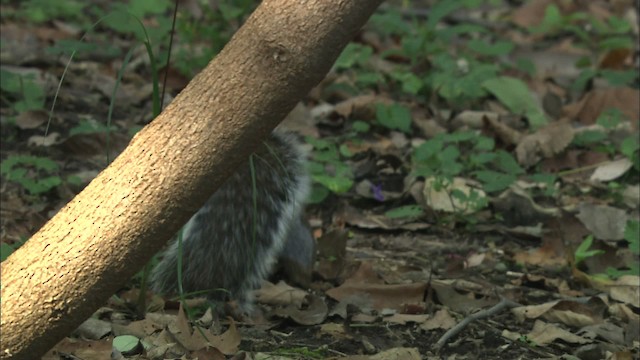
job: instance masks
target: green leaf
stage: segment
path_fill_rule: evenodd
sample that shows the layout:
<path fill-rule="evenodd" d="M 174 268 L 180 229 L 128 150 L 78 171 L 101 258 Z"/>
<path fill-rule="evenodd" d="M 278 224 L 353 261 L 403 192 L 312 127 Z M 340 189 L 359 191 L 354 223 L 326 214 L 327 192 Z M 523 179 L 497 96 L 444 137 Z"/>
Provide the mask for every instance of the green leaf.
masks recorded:
<path fill-rule="evenodd" d="M 329 162 L 338 160 L 340 158 L 338 150 L 336 149 L 334 145 L 332 145 L 332 147 L 328 149 L 317 151 L 313 153 L 313 159 L 320 162 Z"/>
<path fill-rule="evenodd" d="M 366 87 L 369 86 L 376 85 L 384 80 L 383 76 L 379 72 L 362 71 L 358 71 L 355 76 L 356 81 L 358 85 Z"/>
<path fill-rule="evenodd" d="M 115 126 L 110 128 L 96 121 L 86 120 L 82 120 L 78 125 L 73 127 L 70 131 L 70 135 L 86 134 L 105 133 L 110 131 L 115 131 Z"/>
<path fill-rule="evenodd" d="M 547 192 L 546 193 L 550 195 L 552 193 L 556 190 L 555 188 L 555 184 L 558 179 L 558 176 L 553 174 L 540 173 L 536 173 L 528 176 L 528 178 L 533 182 L 545 184 Z"/>
<path fill-rule="evenodd" d="M 536 74 L 536 70 L 535 63 L 529 59 L 522 58 L 518 58 L 515 65 L 517 69 L 524 72 L 528 75 L 532 77 Z"/>
<path fill-rule="evenodd" d="M 625 138 L 620 145 L 620 152 L 627 157 L 627 158 L 632 159 L 635 153 L 637 153 L 640 148 L 640 142 L 637 137 L 633 136 L 628 136 L 630 137 Z"/>
<path fill-rule="evenodd" d="M 495 139 L 484 136 L 479 136 L 476 138 L 476 142 L 474 146 L 474 150 L 479 151 L 490 151 L 494 149 L 495 145 Z"/>
<path fill-rule="evenodd" d="M 503 150 L 496 151 L 496 156 L 495 163 L 498 168 L 503 171 L 509 174 L 519 175 L 525 173 L 525 170 L 521 167 L 513 156 L 509 153 Z"/>
<path fill-rule="evenodd" d="M 353 184 L 353 180 L 345 177 L 337 177 L 325 175 L 312 175 L 312 179 L 316 182 L 321 184 L 330 190 L 335 193 L 344 193 L 348 191 L 352 188 Z"/>
<path fill-rule="evenodd" d="M 325 200 L 329 195 L 330 194 L 330 190 L 326 187 L 320 184 L 316 183 L 315 182 L 312 186 L 311 193 L 309 197 L 307 199 L 307 203 L 310 204 L 318 204 Z"/>
<path fill-rule="evenodd" d="M 406 218 L 413 218 L 421 216 L 424 214 L 424 210 L 420 206 L 416 205 L 408 205 L 400 207 L 385 212 L 385 216 L 391 219 Z"/>
<path fill-rule="evenodd" d="M 376 30 L 386 35 L 393 34 L 401 35 L 408 34 L 413 30 L 410 22 L 405 20 L 401 12 L 397 9 L 390 7 L 388 10 L 382 13 L 377 13 L 371 16 L 370 22 Z"/>
<path fill-rule="evenodd" d="M 124 354 L 131 353 L 137 348 L 141 345 L 140 341 L 137 337 L 130 335 L 121 335 L 115 337 L 112 342 L 113 348 Z"/>
<path fill-rule="evenodd" d="M 636 255 L 640 255 L 640 222 L 637 220 L 629 220 L 626 225 L 624 233 L 624 238 L 629 244 L 629 249 L 632 253 Z"/>
<path fill-rule="evenodd" d="M 347 145 L 343 144 L 342 143 L 339 147 L 339 151 L 341 155 L 347 158 L 349 158 L 353 156 L 353 154 Z"/>
<path fill-rule="evenodd" d="M 469 162 L 471 166 L 476 167 L 480 167 L 495 160 L 497 155 L 494 153 L 471 153 L 469 156 Z"/>
<path fill-rule="evenodd" d="M 606 134 L 601 131 L 597 130 L 587 130 L 589 131 L 584 131 L 577 133 L 572 141 L 573 144 L 577 146 L 587 146 L 591 144 L 597 143 L 601 143 L 603 141 L 607 138 Z"/>
<path fill-rule="evenodd" d="M 539 26 L 533 27 L 529 30 L 533 33 L 550 33 L 563 26 L 564 19 L 559 9 L 555 4 L 552 4 L 547 6 L 545 10 L 545 14 L 543 19 Z"/>
<path fill-rule="evenodd" d="M 447 135 L 445 139 L 448 142 L 454 142 L 456 143 L 469 141 L 477 138 L 478 136 L 477 132 L 471 131 L 458 131 Z"/>
<path fill-rule="evenodd" d="M 380 104 L 376 104 L 376 118 L 379 123 L 389 129 L 394 130 L 400 130 L 406 133 L 410 133 L 412 119 L 410 110 L 406 107 L 396 103 L 390 105 Z"/>
<path fill-rule="evenodd" d="M 314 137 L 308 136 L 305 137 L 305 142 L 313 146 L 315 150 L 319 150 L 326 149 L 333 147 L 334 145 L 333 143 L 326 139 L 318 139 Z"/>
<path fill-rule="evenodd" d="M 517 180 L 516 176 L 511 174 L 507 174 L 489 170 L 482 170 L 474 173 L 475 177 L 484 185 L 483 189 L 487 192 L 495 192 L 500 191 L 506 189 Z"/>
<path fill-rule="evenodd" d="M 19 14 L 32 22 L 39 23 L 51 20 L 61 20 L 69 18 L 72 19 L 78 18 L 88 4 L 83 1 L 68 0 L 62 1 L 36 0 L 30 0 L 22 2 Z"/>
<path fill-rule="evenodd" d="M 426 141 L 417 147 L 414 153 L 414 159 L 419 162 L 423 162 L 427 161 L 433 157 L 437 154 L 443 149 L 444 143 L 442 137 L 436 137 Z"/>
<path fill-rule="evenodd" d="M 544 125 L 547 121 L 544 114 L 538 105 L 534 100 L 526 84 L 519 79 L 503 76 L 484 81 L 482 85 L 485 89 L 495 96 L 499 101 L 515 114 L 528 116 L 530 122 L 534 128 Z"/>
<path fill-rule="evenodd" d="M 604 69 L 599 71 L 599 75 L 606 79 L 611 86 L 629 86 L 638 80 L 639 76 L 637 70 L 622 71 Z"/>
<path fill-rule="evenodd" d="M 622 118 L 623 115 L 620 109 L 614 108 L 608 108 L 601 112 L 601 113 L 596 120 L 597 124 L 608 130 L 614 129 L 617 126 L 623 121 Z"/>
<path fill-rule="evenodd" d="M 438 22 L 446 16 L 459 9 L 465 4 L 459 1 L 437 1 L 429 10 L 429 16 L 425 26 L 429 29 L 435 29 Z"/>
<path fill-rule="evenodd" d="M 172 7 L 172 2 L 165 0 L 128 0 L 128 11 L 132 14 L 140 18 L 143 18 L 149 15 L 158 15 L 164 13 Z"/>
<path fill-rule="evenodd" d="M 589 234 L 585 239 L 578 247 L 575 251 L 574 256 L 576 265 L 580 263 L 586 259 L 597 255 L 604 254 L 604 250 L 590 250 L 593 242 L 593 236 Z"/>
<path fill-rule="evenodd" d="M 634 46 L 634 41 L 631 37 L 627 36 L 616 36 L 612 37 L 609 37 L 598 43 L 599 49 L 603 51 L 608 51 L 618 49 L 632 49 Z"/>
<path fill-rule="evenodd" d="M 494 57 L 502 56 L 507 55 L 513 50 L 514 46 L 513 42 L 505 41 L 497 41 L 492 44 L 487 43 L 486 41 L 482 41 L 478 39 L 472 39 L 466 44 L 470 49 L 482 55 Z"/>
<path fill-rule="evenodd" d="M 439 157 L 443 164 L 447 164 L 457 162 L 457 161 L 460 156 L 460 151 L 457 146 L 453 145 L 450 145 L 446 147 L 445 146 L 444 150 L 439 153 Z"/>
<path fill-rule="evenodd" d="M 353 122 L 352 127 L 355 131 L 361 133 L 365 133 L 369 131 L 371 126 L 370 125 L 369 123 L 362 121 L 358 120 Z"/>
<path fill-rule="evenodd" d="M 52 189 L 60 185 L 62 182 L 61 178 L 56 176 L 53 176 L 40 179 L 22 179 L 20 182 L 23 187 L 28 190 L 30 194 L 35 195 L 41 194 L 47 192 Z"/>
<path fill-rule="evenodd" d="M 400 71 L 392 73 L 392 77 L 398 81 L 402 84 L 402 91 L 409 94 L 416 95 L 423 87 L 423 80 L 411 72 L 406 71 L 398 72 Z"/>
<path fill-rule="evenodd" d="M 54 161 L 48 158 L 26 155 L 19 155 L 15 156 L 10 156 L 5 160 L 4 160 L 0 166 L 0 173 L 4 173 L 12 169 L 16 166 L 20 165 L 25 166 L 32 166 L 38 169 L 48 172 L 56 171 L 58 168 L 58 164 Z"/>
<path fill-rule="evenodd" d="M 589 68 L 582 71 L 575 80 L 571 86 L 571 90 L 575 92 L 581 92 L 585 89 L 587 85 L 592 79 L 598 75 L 598 70 Z"/>
<path fill-rule="evenodd" d="M 353 43 L 349 43 L 345 48 L 341 54 L 336 61 L 334 65 L 336 69 L 349 69 L 357 65 L 363 65 L 367 63 L 371 57 L 373 53 L 373 49 L 371 47 L 359 44 Z"/>
<path fill-rule="evenodd" d="M 7 259 L 9 255 L 11 255 L 15 250 L 12 246 L 6 243 L 2 242 L 0 244 L 0 262 L 1 262 Z"/>

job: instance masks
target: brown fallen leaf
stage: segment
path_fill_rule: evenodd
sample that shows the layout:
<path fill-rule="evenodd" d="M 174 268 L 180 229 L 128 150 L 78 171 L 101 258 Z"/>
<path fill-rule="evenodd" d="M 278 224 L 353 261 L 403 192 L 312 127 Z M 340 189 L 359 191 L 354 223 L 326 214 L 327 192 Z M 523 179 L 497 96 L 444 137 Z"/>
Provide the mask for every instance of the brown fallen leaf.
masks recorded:
<path fill-rule="evenodd" d="M 471 214 L 478 211 L 482 208 L 482 201 L 473 202 L 467 201 L 463 201 L 456 197 L 451 194 L 455 191 L 461 192 L 469 198 L 474 198 L 481 200 L 487 197 L 485 192 L 481 189 L 471 180 L 458 177 L 454 178 L 452 182 L 443 186 L 437 187 L 439 180 L 433 177 L 425 179 L 423 191 L 423 196 L 425 200 L 425 206 L 431 209 L 450 213 Z"/>
<path fill-rule="evenodd" d="M 308 294 L 307 298 L 308 306 L 303 309 L 294 305 L 290 305 L 284 308 L 278 308 L 273 311 L 273 314 L 282 318 L 289 318 L 298 324 L 308 326 L 322 324 L 328 315 L 328 308 L 325 302 L 322 298 Z"/>
<path fill-rule="evenodd" d="M 555 2 L 552 0 L 534 0 L 521 4 L 523 5 L 514 10 L 511 16 L 511 21 L 515 24 L 521 27 L 526 28 L 539 25 L 544 18 L 547 7 Z"/>
<path fill-rule="evenodd" d="M 433 317 L 432 317 L 420 325 L 420 328 L 428 331 L 437 329 L 448 330 L 452 328 L 452 327 L 456 325 L 456 321 L 449 313 L 446 309 L 441 309 L 436 312 Z"/>
<path fill-rule="evenodd" d="M 357 272 L 340 286 L 326 291 L 327 295 L 338 301 L 357 295 L 363 295 L 367 297 L 374 309 L 379 310 L 387 308 L 401 311 L 405 304 L 419 303 L 423 300 L 427 285 L 426 283 L 402 284 L 395 284 L 389 285 L 382 283 L 377 275 L 372 275 L 373 271 L 370 263 L 363 262 Z"/>
<path fill-rule="evenodd" d="M 276 284 L 266 281 L 264 281 L 260 289 L 254 292 L 257 302 L 264 304 L 275 305 L 277 306 L 290 305 L 300 308 L 308 294 L 306 291 L 293 287 L 282 281 L 280 281 Z"/>
<path fill-rule="evenodd" d="M 603 320 L 603 316 L 607 306 L 601 298 L 597 297 L 593 297 L 586 303 L 569 300 L 562 300 L 554 301 L 542 304 L 517 307 L 511 310 L 518 321 L 522 322 L 526 319 L 534 319 L 543 318 L 549 321 L 554 322 L 562 323 L 569 326 L 580 327 L 601 323 Z"/>
<path fill-rule="evenodd" d="M 469 284 L 466 286 L 457 286 L 456 281 L 450 280 L 433 280 L 431 286 L 435 292 L 439 301 L 448 308 L 456 312 L 466 314 L 470 313 L 476 310 L 495 305 L 498 301 L 494 298 L 488 297 L 481 293 L 487 289 L 479 284 Z"/>
<path fill-rule="evenodd" d="M 595 124 L 597 119 L 603 111 L 613 108 L 619 109 L 626 118 L 630 120 L 634 129 L 638 129 L 638 122 L 640 118 L 640 102 L 637 101 L 640 97 L 640 91 L 629 87 L 611 87 L 613 88 L 599 89 L 591 91 L 578 102 L 567 105 L 564 109 L 565 116 L 584 125 L 590 125 Z"/>
<path fill-rule="evenodd" d="M 35 129 L 40 127 L 47 122 L 49 117 L 47 112 L 43 110 L 30 110 L 20 113 L 15 119 L 15 124 L 18 128 L 23 129 Z"/>
<path fill-rule="evenodd" d="M 581 203 L 578 208 L 580 212 L 575 216 L 583 223 L 586 228 L 590 230 L 595 237 L 602 240 L 618 241 L 624 238 L 624 232 L 627 222 L 630 218 L 628 213 L 624 210 L 604 205 L 600 205 L 588 203 Z"/>
<path fill-rule="evenodd" d="M 348 236 L 347 232 L 341 229 L 334 229 L 326 233 L 317 240 L 317 251 L 318 249 L 317 259 L 318 263 L 315 270 L 320 277 L 326 280 L 336 279 L 344 270 L 346 258 L 346 244 Z"/>
<path fill-rule="evenodd" d="M 623 158 L 616 160 L 612 161 L 602 164 L 596 168 L 592 175 L 591 174 L 590 180 L 595 181 L 606 182 L 614 180 L 620 177 L 626 173 L 634 164 L 627 158 Z"/>
<path fill-rule="evenodd" d="M 487 126 L 492 130 L 501 141 L 508 145 L 514 145 L 519 143 L 524 136 L 521 132 L 515 129 L 500 121 L 500 117 L 488 116 L 484 116 L 482 119 Z"/>
<path fill-rule="evenodd" d="M 41 359 L 44 360 L 58 360 L 61 358 L 61 354 L 73 354 L 73 357 L 79 359 L 110 359 L 113 351 L 112 338 L 107 338 L 100 340 L 94 341 L 65 338 L 45 354 Z"/>
<path fill-rule="evenodd" d="M 591 343 L 592 340 L 576 335 L 555 325 L 546 323 L 536 319 L 532 331 L 526 335 L 526 339 L 537 345 L 547 345 L 557 340 L 561 340 L 573 344 L 584 344 Z M 501 335 L 512 340 L 517 341 L 521 339 L 523 335 L 505 330 Z"/>
<path fill-rule="evenodd" d="M 211 329 L 199 328 L 201 329 L 192 329 L 186 316 L 181 306 L 175 325 L 169 326 L 167 330 L 171 337 L 186 349 L 192 351 L 196 351 L 211 346 L 215 347 L 224 354 L 228 355 L 235 354 L 238 350 L 241 340 L 241 336 L 237 329 L 233 320 L 230 321 L 230 325 L 225 333 L 218 335 L 214 334 Z"/>
<path fill-rule="evenodd" d="M 574 136 L 574 131 L 571 125 L 566 121 L 559 121 L 550 124 L 540 129 L 535 133 L 528 135 L 521 139 L 516 148 L 515 152 L 519 163 L 526 167 L 530 167 L 536 164 L 543 158 L 550 158 L 557 154 L 561 153 L 571 142 Z"/>

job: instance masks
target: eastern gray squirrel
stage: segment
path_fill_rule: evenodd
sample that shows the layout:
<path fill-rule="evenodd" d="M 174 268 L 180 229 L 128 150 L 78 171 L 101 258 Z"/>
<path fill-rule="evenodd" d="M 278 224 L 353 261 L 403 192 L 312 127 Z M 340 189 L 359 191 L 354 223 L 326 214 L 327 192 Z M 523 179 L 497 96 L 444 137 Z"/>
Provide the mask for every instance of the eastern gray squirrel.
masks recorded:
<path fill-rule="evenodd" d="M 293 134 L 276 130 L 263 143 L 246 162 L 214 193 L 200 210 L 187 222 L 182 232 L 182 284 L 184 293 L 206 290 L 208 298 L 216 303 L 231 299 L 237 301 L 240 312 L 250 314 L 253 309 L 252 291 L 274 270 L 275 263 L 279 258 L 309 272 L 313 265 L 315 249 L 315 242 L 302 218 L 303 205 L 310 190 L 310 180 L 307 172 L 305 154 Z M 153 271 L 151 278 L 151 287 L 155 292 L 165 294 L 178 294 L 177 262 L 179 241 L 175 240 L 165 253 L 163 258 Z"/>

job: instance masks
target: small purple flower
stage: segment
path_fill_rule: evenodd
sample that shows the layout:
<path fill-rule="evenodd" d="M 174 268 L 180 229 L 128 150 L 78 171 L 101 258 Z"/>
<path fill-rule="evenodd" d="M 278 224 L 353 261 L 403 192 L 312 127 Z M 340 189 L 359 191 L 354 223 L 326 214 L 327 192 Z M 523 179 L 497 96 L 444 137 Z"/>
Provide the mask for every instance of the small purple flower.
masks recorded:
<path fill-rule="evenodd" d="M 372 183 L 371 188 L 371 192 L 372 192 L 375 199 L 381 202 L 385 201 L 384 200 L 384 196 L 382 193 L 382 186 L 381 184 L 377 185 L 373 185 Z"/>

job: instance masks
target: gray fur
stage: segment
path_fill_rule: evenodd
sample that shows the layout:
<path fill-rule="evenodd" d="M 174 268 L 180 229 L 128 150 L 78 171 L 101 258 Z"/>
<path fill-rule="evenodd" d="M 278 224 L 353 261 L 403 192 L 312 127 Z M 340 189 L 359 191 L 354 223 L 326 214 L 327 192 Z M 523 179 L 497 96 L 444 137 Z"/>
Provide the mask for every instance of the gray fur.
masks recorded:
<path fill-rule="evenodd" d="M 253 300 L 251 294 L 270 273 L 286 242 L 313 241 L 312 237 L 299 236 L 305 231 L 299 229 L 301 212 L 311 184 L 305 165 L 305 156 L 294 135 L 275 131 L 252 156 L 250 161 L 240 167 L 212 196 L 184 227 L 182 245 L 183 289 L 185 293 L 207 290 L 209 299 L 220 302 L 230 299 L 237 300 L 240 310 L 249 314 L 252 310 Z M 151 287 L 155 292 L 167 294 L 178 294 L 177 272 L 178 242 L 174 241 L 151 276 Z M 293 246 L 293 251 L 314 252 L 314 246 Z M 301 254 L 301 259 L 307 259 L 307 254 Z M 250 163 L 255 167 L 253 176 Z M 296 232 L 289 232 L 294 227 Z"/>
<path fill-rule="evenodd" d="M 310 287 L 312 272 L 315 261 L 316 245 L 308 226 L 302 216 L 297 216 L 291 225 L 286 238 L 284 247 L 280 254 L 278 261 L 278 266 L 289 281 L 303 287 Z"/>

